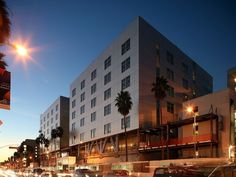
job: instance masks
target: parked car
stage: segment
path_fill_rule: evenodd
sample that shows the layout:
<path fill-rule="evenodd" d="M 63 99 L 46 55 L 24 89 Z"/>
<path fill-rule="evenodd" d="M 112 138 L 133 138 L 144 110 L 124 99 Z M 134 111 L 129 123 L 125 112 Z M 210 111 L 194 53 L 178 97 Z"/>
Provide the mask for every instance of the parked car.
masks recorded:
<path fill-rule="evenodd" d="M 103 177 L 137 177 L 134 175 L 129 173 L 129 171 L 125 170 L 113 170 L 108 172 L 107 172 L 103 174 Z"/>
<path fill-rule="evenodd" d="M 175 166 L 176 167 L 164 167 L 156 168 L 154 171 L 153 177 L 206 177 L 203 173 L 197 170 L 192 168 L 188 168 Z"/>
<path fill-rule="evenodd" d="M 103 177 L 103 176 L 100 172 L 96 171 L 93 171 L 89 169 L 76 169 L 74 172 L 73 177 Z"/>

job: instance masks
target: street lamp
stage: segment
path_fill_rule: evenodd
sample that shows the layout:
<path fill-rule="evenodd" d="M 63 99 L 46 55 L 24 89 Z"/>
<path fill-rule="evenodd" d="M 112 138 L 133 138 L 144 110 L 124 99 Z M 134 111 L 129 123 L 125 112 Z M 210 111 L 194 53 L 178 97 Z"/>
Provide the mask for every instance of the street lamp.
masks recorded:
<path fill-rule="evenodd" d="M 198 114 L 198 107 L 196 106 L 194 107 L 190 106 L 188 107 L 187 108 L 187 112 L 191 114 L 193 114 L 194 121 L 193 124 L 194 142 L 194 146 L 195 158 L 198 158 L 199 154 L 197 144 L 198 127 L 198 123 L 196 122 L 196 118 Z"/>

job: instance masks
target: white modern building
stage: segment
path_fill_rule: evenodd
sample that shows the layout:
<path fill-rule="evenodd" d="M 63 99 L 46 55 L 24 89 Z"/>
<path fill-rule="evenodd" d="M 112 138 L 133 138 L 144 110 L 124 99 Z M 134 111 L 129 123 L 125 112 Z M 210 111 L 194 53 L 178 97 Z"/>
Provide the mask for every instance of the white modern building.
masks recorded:
<path fill-rule="evenodd" d="M 44 154 L 50 154 L 50 157 L 46 157 L 50 160 L 47 160 L 51 166 L 55 166 L 56 162 L 55 158 L 61 156 L 59 152 L 68 151 L 69 143 L 68 141 L 69 137 L 69 98 L 61 96 L 60 96 L 41 114 L 40 119 L 40 129 L 43 134 L 49 141 L 49 147 L 43 149 Z M 51 136 L 51 131 L 57 128 L 60 127 L 63 129 L 63 135 L 61 138 L 57 138 L 53 139 Z M 52 157 L 54 158 L 51 163 L 50 163 L 51 158 Z"/>
<path fill-rule="evenodd" d="M 162 124 L 172 121 L 179 120 L 178 112 L 182 110 L 182 102 L 194 97 L 201 96 L 212 92 L 212 77 L 196 63 L 166 38 L 151 26 L 141 17 L 137 17 L 84 71 L 74 80 L 70 86 L 70 118 L 69 129 L 70 133 L 69 144 L 73 152 L 77 157 L 77 162 L 97 163 L 123 161 L 124 159 L 124 122 L 122 116 L 118 112 L 115 106 L 115 100 L 117 93 L 123 90 L 130 92 L 132 99 L 133 105 L 127 120 L 129 160 L 152 159 L 159 159 L 161 151 L 157 150 L 154 154 L 139 150 L 141 136 L 140 129 L 154 129 L 160 126 L 156 117 L 156 101 L 154 95 L 151 91 L 152 83 L 156 81 L 156 77 L 162 76 L 167 79 L 170 86 L 167 97 L 161 101 L 162 119 Z M 45 111 L 44 117 L 49 112 Z"/>

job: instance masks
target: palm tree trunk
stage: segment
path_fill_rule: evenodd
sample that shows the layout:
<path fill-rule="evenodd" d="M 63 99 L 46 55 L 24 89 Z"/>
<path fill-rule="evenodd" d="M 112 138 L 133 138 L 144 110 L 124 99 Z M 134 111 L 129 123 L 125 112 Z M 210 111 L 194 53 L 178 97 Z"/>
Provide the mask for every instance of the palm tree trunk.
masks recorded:
<path fill-rule="evenodd" d="M 128 162 L 128 148 L 127 145 L 128 147 L 127 142 L 127 138 L 126 125 L 126 116 L 124 116 L 124 122 L 125 136 L 125 150 L 126 162 Z"/>
<path fill-rule="evenodd" d="M 165 154 L 164 149 L 164 131 L 162 128 L 161 132 L 161 136 L 162 148 L 162 160 L 164 160 L 164 157 L 165 156 L 164 152 Z M 161 103 L 161 99 L 159 102 L 159 110 L 160 120 L 160 124 L 161 126 L 163 122 L 162 121 L 162 112 Z"/>

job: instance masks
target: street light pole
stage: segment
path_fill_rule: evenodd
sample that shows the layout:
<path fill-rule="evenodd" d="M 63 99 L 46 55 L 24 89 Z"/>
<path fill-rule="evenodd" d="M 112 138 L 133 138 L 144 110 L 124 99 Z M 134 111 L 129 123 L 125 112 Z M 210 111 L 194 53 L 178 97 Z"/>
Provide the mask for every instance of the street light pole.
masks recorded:
<path fill-rule="evenodd" d="M 194 157 L 197 158 L 198 158 L 199 154 L 197 144 L 198 127 L 198 124 L 196 118 L 197 120 L 198 111 L 198 107 L 196 106 L 194 107 L 189 107 L 187 108 L 187 112 L 193 114 L 193 120 L 194 118 L 193 125 L 194 140 L 193 144 L 194 142 L 194 154 L 195 152 Z"/>

